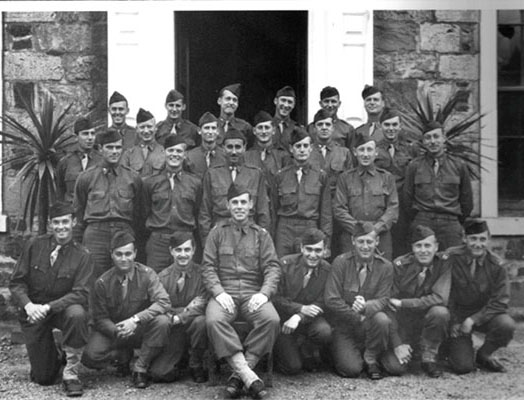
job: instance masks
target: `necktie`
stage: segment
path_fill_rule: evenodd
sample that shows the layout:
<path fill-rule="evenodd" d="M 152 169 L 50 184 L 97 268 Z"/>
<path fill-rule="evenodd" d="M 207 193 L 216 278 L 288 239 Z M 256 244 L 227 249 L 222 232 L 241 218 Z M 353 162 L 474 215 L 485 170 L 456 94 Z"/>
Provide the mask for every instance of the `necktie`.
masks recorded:
<path fill-rule="evenodd" d="M 87 153 L 83 153 L 81 160 L 82 170 L 85 170 L 87 166 L 88 162 L 88 155 Z"/>
<path fill-rule="evenodd" d="M 174 173 L 170 175 L 169 180 L 171 188 L 171 190 L 173 190 L 175 186 L 175 178 L 176 174 Z"/>
<path fill-rule="evenodd" d="M 300 183 L 303 175 L 303 172 L 302 167 L 299 167 L 296 172 L 297 178 L 298 183 Z"/>
<path fill-rule="evenodd" d="M 308 268 L 308 272 L 304 275 L 302 288 L 306 288 L 310 280 L 314 270 L 314 268 Z"/>
<path fill-rule="evenodd" d="M 394 158 L 395 152 L 395 148 L 393 144 L 390 144 L 388 150 L 389 153 L 392 159 Z"/>
<path fill-rule="evenodd" d="M 267 154 L 267 150 L 265 149 L 264 148 L 261 152 L 261 160 L 264 161 L 265 161 Z"/>
<path fill-rule="evenodd" d="M 206 166 L 209 167 L 211 162 L 211 151 L 207 151 L 205 155 L 205 158 Z"/>
<path fill-rule="evenodd" d="M 148 155 L 148 150 L 149 152 L 148 146 L 144 145 L 143 147 L 142 145 L 142 152 L 144 160 L 146 160 Z"/>
<path fill-rule="evenodd" d="M 177 281 L 177 286 L 179 294 L 183 289 L 185 285 L 186 273 L 185 271 L 181 273 L 181 275 Z"/>
<path fill-rule="evenodd" d="M 370 136 L 373 135 L 374 132 L 376 127 L 374 122 L 373 121 L 370 125 L 369 134 Z"/>
<path fill-rule="evenodd" d="M 281 121 L 279 123 L 279 127 L 281 135 L 283 135 L 284 129 L 285 128 L 284 123 L 285 122 Z"/>
<path fill-rule="evenodd" d="M 471 264 L 470 267 L 470 274 L 472 278 L 475 278 L 476 270 L 478 269 L 479 265 L 478 261 L 474 259 Z"/>
<path fill-rule="evenodd" d="M 123 300 L 126 298 L 128 290 L 128 275 L 126 274 L 122 280 L 121 282 L 122 300 Z"/>
<path fill-rule="evenodd" d="M 429 268 L 428 266 L 424 266 L 421 272 L 417 275 L 418 286 L 421 287 L 426 279 L 426 278 L 429 273 Z"/>
<path fill-rule="evenodd" d="M 320 147 L 321 153 L 324 158 L 326 157 L 327 149 L 325 145 L 321 145 Z"/>
<path fill-rule="evenodd" d="M 361 266 L 359 270 L 359 280 L 360 288 L 362 288 L 363 287 L 367 277 L 367 265 L 365 264 Z"/>
<path fill-rule="evenodd" d="M 177 123 L 175 123 L 177 122 L 173 123 L 170 133 L 170 134 L 175 135 L 177 134 Z"/>
<path fill-rule="evenodd" d="M 224 132 L 227 132 L 229 128 L 229 121 L 225 121 L 224 128 Z"/>
<path fill-rule="evenodd" d="M 231 173 L 232 181 L 234 182 L 237 176 L 237 167 L 235 166 L 231 166 L 230 169 L 231 169 Z"/>
<path fill-rule="evenodd" d="M 433 169 L 436 176 L 438 174 L 439 168 L 439 163 L 438 159 L 434 159 Z"/>
<path fill-rule="evenodd" d="M 56 261 L 60 250 L 62 246 L 61 245 L 57 245 L 54 250 L 50 253 L 50 265 L 53 266 Z"/>

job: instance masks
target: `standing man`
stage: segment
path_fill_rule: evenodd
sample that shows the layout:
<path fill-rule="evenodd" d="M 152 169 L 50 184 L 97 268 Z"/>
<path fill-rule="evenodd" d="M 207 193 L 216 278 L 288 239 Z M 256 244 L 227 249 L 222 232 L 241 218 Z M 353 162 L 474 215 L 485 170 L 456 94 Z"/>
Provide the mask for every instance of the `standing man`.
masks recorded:
<path fill-rule="evenodd" d="M 253 140 L 253 134 L 251 125 L 246 121 L 235 116 L 235 114 L 239 106 L 239 100 L 241 92 L 241 83 L 236 83 L 234 84 L 228 85 L 221 89 L 217 102 L 220 107 L 220 113 L 218 123 L 218 131 L 219 133 L 217 141 L 218 145 L 222 145 L 226 133 L 231 129 L 239 131 L 243 134 L 246 139 L 247 147 L 251 147 Z"/>
<path fill-rule="evenodd" d="M 228 382 L 225 393 L 228 398 L 237 398 L 241 395 L 243 386 L 247 388 L 249 395 L 255 399 L 263 398 L 267 393 L 262 381 L 253 370 L 262 356 L 271 352 L 280 328 L 279 316 L 269 299 L 276 293 L 281 271 L 271 237 L 265 229 L 251 222 L 249 216 L 253 203 L 250 192 L 244 188 L 232 183 L 227 194 L 227 205 L 232 218 L 215 226 L 210 233 L 205 246 L 202 273 L 205 285 L 211 296 L 206 311 L 207 333 L 218 358 L 225 358 L 234 372 Z M 251 324 L 252 328 L 242 344 L 232 324 L 239 317 Z"/>
<path fill-rule="evenodd" d="M 193 148 L 200 144 L 200 139 L 198 133 L 198 127 L 188 120 L 181 117 L 186 108 L 185 100 L 183 94 L 174 89 L 167 94 L 165 102 L 165 107 L 167 111 L 167 116 L 165 120 L 159 122 L 156 127 L 155 139 L 163 146 L 166 139 L 169 135 L 180 135 L 187 144 L 189 149 Z"/>
<path fill-rule="evenodd" d="M 247 143 L 243 134 L 235 129 L 230 129 L 225 136 L 223 145 L 226 156 L 226 163 L 209 169 L 206 173 L 203 180 L 203 199 L 199 215 L 199 226 L 203 244 L 212 227 L 222 220 L 227 220 L 230 216 L 227 199 L 227 191 L 232 182 L 249 190 L 253 207 L 249 209 L 251 219 L 260 226 L 269 229 L 270 225 L 269 200 L 263 171 L 254 166 L 244 163 L 244 155 Z"/>
<path fill-rule="evenodd" d="M 508 306 L 510 294 L 507 272 L 502 260 L 488 249 L 490 238 L 490 233 L 486 222 L 481 220 L 470 220 L 465 225 L 465 245 L 449 249 L 449 256 L 452 272 L 452 280 L 450 306 L 452 318 L 451 338 L 449 344 L 449 354 L 448 359 L 452 369 L 457 373 L 462 374 L 476 370 L 474 359 L 478 367 L 493 372 L 506 372 L 506 368 L 492 355 L 497 349 L 507 346 L 513 337 L 515 329 L 515 322 L 508 314 Z M 486 333 L 483 345 L 478 349 L 475 358 L 471 335 L 474 330 Z"/>
<path fill-rule="evenodd" d="M 283 149 L 288 149 L 290 144 L 290 136 L 295 127 L 298 126 L 297 122 L 291 119 L 291 113 L 294 109 L 296 104 L 296 95 L 294 89 L 290 86 L 285 86 L 280 89 L 277 92 L 274 99 L 275 109 L 275 113 L 273 121 L 276 128 L 275 137 L 275 144 Z"/>
<path fill-rule="evenodd" d="M 446 253 L 437 253 L 438 243 L 433 231 L 429 228 L 420 225 L 414 228 L 411 237 L 412 252 L 397 258 L 394 262 L 393 288 L 389 302 L 390 308 L 395 312 L 393 318 L 399 328 L 394 330 L 391 338 L 393 350 L 387 359 L 383 361 L 383 365 L 390 375 L 398 375 L 404 373 L 411 359 L 415 348 L 420 350 L 422 368 L 430 378 L 438 378 L 442 376 L 442 371 L 437 362 L 437 356 L 440 344 L 446 339 L 450 315 L 447 307 L 451 284 L 451 268 L 447 261 L 448 257 Z"/>
<path fill-rule="evenodd" d="M 144 389 L 149 385 L 147 372 L 151 363 L 161 352 L 167 341 L 169 330 L 169 320 L 165 313 L 169 310 L 170 300 L 157 275 L 149 268 L 135 261 L 136 251 L 132 234 L 126 231 L 118 231 L 111 240 L 111 255 L 114 266 L 98 278 L 92 291 L 90 303 L 93 321 L 93 328 L 81 362 L 89 368 L 103 369 L 116 359 L 125 370 L 132 357 L 134 348 L 140 348 L 139 356 L 132 367 L 132 381 L 135 388 Z"/>
<path fill-rule="evenodd" d="M 171 236 L 177 232 L 185 232 L 192 235 L 197 233 L 197 217 L 201 202 L 202 190 L 201 179 L 189 171 L 185 164 L 187 144 L 177 135 L 171 135 L 166 138 L 165 145 L 165 168 L 157 174 L 144 181 L 145 224 L 147 229 L 151 231 L 146 247 L 147 265 L 158 273 L 171 264 L 173 259 L 169 247 Z"/>
<path fill-rule="evenodd" d="M 111 264 L 111 251 L 109 247 L 113 236 L 115 232 L 123 229 L 133 233 L 134 228 L 140 229 L 142 210 L 142 181 L 136 173 L 119 164 L 122 151 L 122 140 L 120 134 L 114 130 L 110 130 L 99 135 L 97 139 L 103 159 L 98 165 L 81 173 L 76 184 L 73 204 L 77 219 L 84 229 L 83 243 L 89 250 L 95 263 L 95 276 L 97 277 L 110 268 Z"/>
<path fill-rule="evenodd" d="M 120 164 L 136 172 L 141 178 L 145 178 L 154 174 L 163 168 L 165 159 L 164 148 L 155 139 L 155 118 L 150 112 L 140 108 L 136 117 L 136 130 L 138 138 L 138 143 L 134 146 L 124 151 Z"/>
<path fill-rule="evenodd" d="M 337 113 L 341 104 L 339 91 L 335 87 L 327 86 L 321 90 L 319 104 L 321 108 L 326 111 L 328 115 L 332 118 L 333 128 L 334 131 L 332 136 L 334 141 L 343 147 L 347 147 L 348 149 L 352 149 L 355 135 L 355 130 L 353 126 L 344 120 L 338 118 Z M 315 123 L 308 124 L 308 132 L 316 142 L 316 138 Z"/>
<path fill-rule="evenodd" d="M 366 85 L 365 86 L 362 92 L 362 97 L 364 101 L 364 107 L 367 114 L 367 122 L 364 124 L 356 128 L 356 132 L 362 134 L 372 137 L 375 141 L 377 143 L 384 138 L 379 122 L 380 116 L 385 106 L 385 101 L 383 93 L 378 87 Z"/>
<path fill-rule="evenodd" d="M 317 362 L 315 355 L 328 350 L 327 346 L 331 343 L 331 327 L 324 317 L 324 292 L 325 284 L 330 268 L 329 263 L 324 260 L 326 234 L 315 228 L 310 228 L 302 236 L 300 254 L 289 255 L 282 258 L 282 274 L 277 295 L 274 300 L 275 306 L 283 323 L 281 332 L 275 345 L 275 355 L 278 369 L 283 373 L 291 375 L 298 374 L 302 369 L 311 370 L 315 369 Z"/>
<path fill-rule="evenodd" d="M 446 152 L 446 136 L 441 125 L 437 122 L 429 122 L 423 134 L 423 145 L 426 150 L 426 154 L 414 159 L 407 167 L 404 188 L 404 193 L 406 209 L 414 216 L 413 225 L 424 225 L 432 228 L 435 233 L 442 250 L 462 244 L 463 230 L 461 224 L 470 214 L 473 208 L 473 199 L 470 175 L 467 167 L 462 161 Z"/>
<path fill-rule="evenodd" d="M 357 134 L 354 152 L 358 162 L 358 166 L 341 174 L 338 179 L 336 189 L 334 209 L 335 218 L 342 228 L 341 239 L 341 251 L 346 252 L 351 250 L 351 243 L 350 238 L 358 221 L 367 221 L 372 223 L 373 227 L 372 235 L 380 236 L 380 241 L 376 241 L 385 258 L 390 260 L 392 255 L 391 228 L 398 218 L 398 197 L 394 178 L 390 173 L 375 166 L 375 159 L 377 155 L 375 140 L 371 137 L 363 134 Z"/>
<path fill-rule="evenodd" d="M 153 362 L 150 368 L 150 373 L 154 381 L 171 382 L 178 379 L 182 376 L 180 363 L 184 356 L 189 353 L 189 367 L 193 380 L 197 383 L 204 383 L 207 379 L 206 372 L 203 367 L 203 359 L 207 344 L 207 338 L 205 322 L 206 292 L 200 272 L 200 265 L 194 263 L 192 259 L 195 252 L 195 245 L 192 234 L 187 232 L 176 232 L 170 239 L 169 250 L 172 256 L 173 263 L 159 274 L 160 281 L 169 295 L 171 302 L 171 308 L 168 314 L 171 325 L 168 341 L 162 352 Z"/>
<path fill-rule="evenodd" d="M 278 218 L 275 239 L 277 254 L 281 257 L 298 252 L 298 241 L 303 231 L 308 228 L 319 228 L 326 234 L 326 257 L 330 256 L 330 240 L 332 232 L 332 216 L 331 199 L 328 176 L 325 172 L 310 162 L 310 158 L 312 151 L 312 145 L 311 138 L 304 128 L 296 127 L 293 131 L 290 138 L 290 151 L 294 159 L 293 163 L 279 171 L 275 180 L 275 207 Z"/>
<path fill-rule="evenodd" d="M 201 145 L 187 152 L 187 159 L 191 169 L 191 171 L 201 178 L 203 177 L 208 168 L 223 164 L 226 160 L 223 148 L 217 145 L 218 131 L 218 120 L 215 115 L 209 112 L 205 112 L 199 119 L 199 128 L 198 133 L 201 138 Z"/>
<path fill-rule="evenodd" d="M 129 112 L 127 99 L 121 94 L 119 92 L 115 91 L 111 96 L 109 100 L 109 112 L 112 122 L 110 129 L 116 130 L 119 134 L 123 142 L 122 144 L 124 149 L 132 148 L 137 142 L 137 136 L 135 128 L 134 128 L 126 124 L 126 117 Z"/>
<path fill-rule="evenodd" d="M 385 312 L 393 281 L 393 268 L 390 262 L 376 254 L 379 238 L 375 235 L 373 225 L 368 222 L 356 224 L 352 240 L 354 251 L 342 254 L 335 259 L 326 282 L 325 293 L 325 302 L 329 319 L 334 329 L 333 334 L 332 355 L 336 372 L 343 377 L 358 377 L 365 366 L 370 379 L 375 380 L 384 378 L 379 363 L 388 349 L 392 322 Z"/>
<path fill-rule="evenodd" d="M 78 377 L 78 370 L 83 349 L 87 341 L 88 331 L 88 316 L 87 312 L 89 289 L 92 285 L 94 265 L 91 257 L 86 249 L 73 240 L 73 229 L 76 222 L 71 204 L 64 202 L 58 202 L 51 206 L 49 214 L 50 219 L 49 224 L 52 233 L 34 238 L 27 244 L 14 269 L 9 286 L 13 298 L 20 308 L 20 322 L 31 368 L 30 376 L 31 380 L 41 385 L 52 385 L 57 380 L 63 360 L 56 348 L 52 330 L 56 328 L 61 329 L 63 338 L 62 347 L 65 354 L 65 366 L 62 373 L 62 381 L 66 395 L 70 397 L 83 395 L 83 387 Z"/>

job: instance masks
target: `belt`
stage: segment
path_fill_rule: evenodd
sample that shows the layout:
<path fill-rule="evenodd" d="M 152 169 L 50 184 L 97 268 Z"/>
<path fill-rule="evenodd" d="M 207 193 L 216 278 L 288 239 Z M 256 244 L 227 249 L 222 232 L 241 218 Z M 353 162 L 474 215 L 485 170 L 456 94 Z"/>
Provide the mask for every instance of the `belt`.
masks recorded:
<path fill-rule="evenodd" d="M 113 227 L 123 228 L 121 227 L 127 228 L 131 228 L 130 223 L 125 221 L 111 220 L 107 221 L 95 221 L 87 222 L 88 226 L 100 228 Z"/>
<path fill-rule="evenodd" d="M 431 219 L 435 219 L 448 220 L 453 221 L 458 220 L 458 216 L 457 215 L 434 212 L 424 211 L 419 211 L 416 216 L 417 217 L 422 217 Z"/>

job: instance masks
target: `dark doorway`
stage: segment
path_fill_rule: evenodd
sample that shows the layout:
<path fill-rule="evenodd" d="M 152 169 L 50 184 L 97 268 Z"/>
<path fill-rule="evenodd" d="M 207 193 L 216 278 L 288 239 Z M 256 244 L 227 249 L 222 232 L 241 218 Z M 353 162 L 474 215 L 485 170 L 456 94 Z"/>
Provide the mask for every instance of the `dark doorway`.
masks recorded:
<path fill-rule="evenodd" d="M 242 91 L 239 108 L 236 115 L 251 123 L 254 116 L 260 109 L 274 114 L 273 98 L 277 90 L 285 85 L 291 85 L 297 93 L 297 105 L 291 117 L 304 125 L 307 121 L 307 11 L 226 11 L 186 12 L 175 12 L 175 48 L 176 87 L 186 95 L 187 110 L 185 116 L 195 123 L 205 111 L 210 111 L 218 116 L 219 108 L 216 102 L 220 89 L 226 85 L 238 82 L 242 83 Z"/>

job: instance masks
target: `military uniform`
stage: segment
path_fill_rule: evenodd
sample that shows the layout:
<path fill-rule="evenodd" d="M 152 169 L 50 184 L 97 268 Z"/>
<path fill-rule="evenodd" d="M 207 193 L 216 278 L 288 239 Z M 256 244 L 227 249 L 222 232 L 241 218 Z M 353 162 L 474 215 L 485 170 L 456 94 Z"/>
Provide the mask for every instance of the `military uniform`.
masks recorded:
<path fill-rule="evenodd" d="M 138 144 L 129 149 L 124 152 L 120 161 L 120 164 L 134 171 L 142 178 L 146 178 L 157 173 L 163 168 L 165 161 L 165 157 L 164 148 L 160 144 L 155 141 L 147 145 L 143 143 Z M 147 151 L 145 158 L 144 156 L 144 152 Z"/>
<path fill-rule="evenodd" d="M 219 358 L 228 357 L 243 351 L 261 357 L 271 351 L 279 331 L 280 321 L 272 302 L 267 302 L 253 312 L 248 312 L 247 305 L 253 294 L 262 293 L 270 300 L 276 293 L 281 270 L 270 235 L 265 229 L 251 222 L 241 225 L 230 219 L 219 224 L 211 230 L 205 247 L 202 268 L 202 275 L 207 290 L 212 296 L 206 310 L 206 323 L 208 336 Z M 247 321 L 253 327 L 242 344 L 231 323 L 239 317 Z M 236 307 L 235 313 L 230 314 L 214 299 L 223 292 L 228 293 L 234 300 Z"/>
<path fill-rule="evenodd" d="M 74 349 L 82 348 L 87 343 L 88 329 L 88 315 L 87 311 L 89 290 L 92 285 L 94 266 L 93 260 L 85 248 L 72 240 L 61 247 L 53 265 L 51 265 L 50 256 L 58 244 L 52 235 L 48 234 L 30 240 L 24 249 L 13 271 L 9 286 L 13 298 L 20 308 L 19 318 L 31 367 L 31 379 L 42 385 L 53 384 L 63 363 L 55 346 L 52 330 L 56 327 L 62 331 L 64 350 L 68 347 Z M 30 302 L 37 304 L 49 304 L 50 310 L 44 319 L 35 323 L 28 322 L 24 307 Z"/>
<path fill-rule="evenodd" d="M 189 150 L 200 145 L 200 137 L 198 133 L 198 126 L 197 126 L 188 120 L 182 118 L 176 121 L 168 117 L 166 120 L 159 122 L 156 126 L 156 131 L 155 138 L 157 142 L 163 146 L 166 138 L 170 135 L 173 134 L 181 136 L 187 144 Z"/>
<path fill-rule="evenodd" d="M 144 199 L 146 220 L 145 225 L 151 232 L 146 248 L 147 258 L 147 265 L 158 272 L 170 265 L 172 261 L 172 257 L 169 251 L 169 239 L 174 232 L 185 231 L 195 234 L 197 229 L 197 214 L 201 203 L 202 191 L 202 182 L 196 175 L 184 170 L 174 175 L 175 184 L 172 189 L 167 169 L 162 172 L 149 178 L 144 181 Z"/>
<path fill-rule="evenodd" d="M 299 346 L 299 336 L 305 337 L 306 341 L 305 345 L 313 344 L 320 347 L 328 345 L 331 341 L 331 327 L 322 314 L 312 319 L 301 313 L 302 306 L 314 304 L 325 310 L 324 299 L 324 289 L 330 266 L 327 261 L 321 260 L 304 288 L 304 278 L 308 271 L 308 266 L 300 253 L 283 257 L 281 261 L 282 267 L 282 274 L 277 295 L 273 301 L 283 323 L 296 314 L 301 315 L 301 321 L 297 329 L 291 334 L 282 334 L 278 337 L 275 347 L 275 355 L 279 370 L 287 374 L 296 374 L 302 370 L 302 359 Z"/>
<path fill-rule="evenodd" d="M 208 168 L 214 167 L 226 163 L 226 157 L 221 147 L 216 146 L 213 150 L 209 151 L 209 166 L 207 165 L 206 156 L 208 152 L 203 146 L 199 146 L 187 152 L 187 160 L 189 165 L 192 172 L 199 176 L 199 178 L 203 178 L 204 175 Z"/>
<path fill-rule="evenodd" d="M 279 256 L 296 253 L 297 241 L 305 229 L 312 227 L 318 228 L 326 234 L 328 248 L 332 232 L 332 212 L 330 191 L 328 177 L 326 173 L 308 162 L 302 168 L 302 177 L 299 183 L 297 178 L 298 164 L 294 163 L 285 167 L 276 175 L 275 184 L 275 206 L 278 218 L 275 240 L 277 252 Z"/>
<path fill-rule="evenodd" d="M 177 370 L 182 359 L 189 348 L 189 368 L 202 368 L 204 353 L 207 347 L 207 339 L 205 323 L 206 291 L 202 279 L 199 265 L 191 262 L 185 269 L 184 285 L 180 291 L 177 283 L 182 275 L 182 269 L 174 264 L 163 270 L 159 275 L 160 281 L 169 295 L 171 302 L 171 309 L 167 312 L 170 319 L 176 315 L 180 320 L 179 324 L 171 326 L 168 341 L 162 352 L 153 362 L 150 367 L 150 374 L 154 380 L 169 381 L 175 380 L 177 376 Z"/>
<path fill-rule="evenodd" d="M 273 119 L 273 121 L 275 128 L 275 133 L 273 141 L 276 146 L 288 151 L 290 144 L 291 134 L 296 127 L 302 126 L 290 118 L 282 120 L 275 116 Z"/>
<path fill-rule="evenodd" d="M 371 263 L 367 265 L 367 276 L 362 284 L 359 279 L 359 269 L 365 267 L 359 263 L 356 256 L 351 251 L 337 257 L 334 261 L 326 282 L 324 296 L 328 320 L 333 326 L 332 354 L 336 372 L 344 377 L 358 377 L 363 369 L 363 360 L 368 364 L 374 363 L 387 349 L 389 345 L 389 337 L 392 321 L 384 311 L 387 304 L 393 282 L 393 268 L 391 262 L 375 254 Z M 352 310 L 352 305 L 357 295 L 363 296 L 366 302 L 364 314 L 360 314 Z M 365 348 L 364 357 L 362 352 Z"/>
<path fill-rule="evenodd" d="M 398 217 L 398 197 L 394 177 L 388 172 L 377 167 L 365 168 L 359 166 L 339 175 L 334 202 L 334 215 L 336 220 L 342 227 L 341 239 L 342 251 L 346 252 L 351 250 L 351 236 L 358 221 L 368 221 L 373 223 L 375 232 L 380 235 L 379 248 L 384 254 L 385 258 L 390 259 L 392 254 L 390 229 Z"/>
<path fill-rule="evenodd" d="M 234 117 L 226 121 L 222 116 L 218 120 L 218 131 L 217 144 L 222 146 L 226 132 L 230 129 L 234 129 L 239 131 L 243 134 L 247 141 L 247 148 L 250 148 L 254 142 L 254 138 L 253 129 L 251 125 L 246 121 L 240 118 Z"/>
<path fill-rule="evenodd" d="M 334 131 L 332 136 L 332 140 L 340 146 L 350 149 L 354 148 L 355 132 L 355 128 L 350 124 L 344 120 L 338 118 L 335 114 L 332 118 Z M 308 132 L 316 143 L 317 140 L 315 126 L 313 122 L 308 125 Z"/>
<path fill-rule="evenodd" d="M 378 119 L 376 122 L 371 122 L 369 121 L 363 124 L 356 128 L 355 133 L 358 134 L 363 134 L 372 138 L 377 143 L 384 140 L 384 135 Z"/>
<path fill-rule="evenodd" d="M 466 165 L 461 161 L 453 156 L 445 154 L 439 159 L 439 165 L 438 174 L 434 173 L 434 159 L 427 154 L 414 159 L 408 166 L 405 175 L 404 191 L 405 205 L 408 212 L 415 214 L 412 225 L 424 225 L 430 227 L 435 232 L 441 251 L 451 246 L 456 246 L 462 244 L 463 230 L 460 222 L 470 215 L 473 208 L 473 200 L 470 176 Z"/>
<path fill-rule="evenodd" d="M 124 150 L 129 149 L 138 144 L 138 136 L 135 128 L 128 125 L 125 123 L 120 126 L 112 125 L 109 129 L 117 131 L 120 135 L 122 139 L 122 145 Z"/>
<path fill-rule="evenodd" d="M 93 321 L 93 329 L 83 356 L 83 364 L 90 368 L 103 368 L 116 361 L 120 364 L 124 364 L 130 361 L 133 348 L 140 348 L 140 354 L 133 368 L 137 370 L 137 365 L 148 365 L 160 354 L 162 347 L 166 344 L 169 330 L 169 320 L 165 313 L 169 310 L 170 300 L 157 275 L 153 270 L 135 261 L 127 286 L 127 292 L 123 290 L 122 277 L 115 266 L 97 279 L 91 294 L 91 309 Z M 118 329 L 116 324 L 134 316 L 138 317 L 139 322 L 133 336 L 124 339 L 117 336 Z"/>

